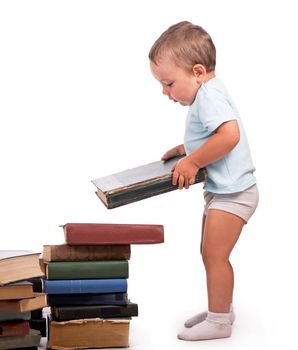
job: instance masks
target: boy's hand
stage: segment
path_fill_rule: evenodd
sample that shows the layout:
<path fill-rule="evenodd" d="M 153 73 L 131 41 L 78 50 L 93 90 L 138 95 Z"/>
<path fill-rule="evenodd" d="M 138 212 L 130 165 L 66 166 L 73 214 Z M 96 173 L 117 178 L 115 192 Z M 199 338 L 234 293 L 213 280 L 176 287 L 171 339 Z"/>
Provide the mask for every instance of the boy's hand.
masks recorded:
<path fill-rule="evenodd" d="M 163 160 L 167 160 L 176 156 L 183 155 L 185 154 L 185 149 L 183 144 L 181 144 L 169 150 L 163 155 L 161 159 Z"/>
<path fill-rule="evenodd" d="M 188 189 L 190 185 L 194 184 L 196 175 L 199 170 L 199 167 L 187 156 L 178 161 L 174 166 L 173 168 L 172 183 L 174 185 L 178 185 L 179 190 L 180 189 L 184 189 L 182 188 Z"/>

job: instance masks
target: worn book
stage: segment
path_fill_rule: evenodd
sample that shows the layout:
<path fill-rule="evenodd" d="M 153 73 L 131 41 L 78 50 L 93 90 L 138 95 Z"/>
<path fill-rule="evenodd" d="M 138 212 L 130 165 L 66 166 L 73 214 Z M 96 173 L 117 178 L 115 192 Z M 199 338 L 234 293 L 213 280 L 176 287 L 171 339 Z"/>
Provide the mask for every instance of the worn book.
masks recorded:
<path fill-rule="evenodd" d="M 182 157 L 175 157 L 165 161 L 161 160 L 113 174 L 92 180 L 92 182 L 97 188 L 96 193 L 99 198 L 108 209 L 114 208 L 161 194 L 175 190 L 179 187 L 172 184 L 172 166 Z M 205 169 L 200 169 L 195 178 L 195 183 L 204 182 L 207 177 L 207 173 Z"/>
<path fill-rule="evenodd" d="M 33 298 L 29 298 L 16 300 L 0 300 L 0 312 L 25 312 L 43 308 L 47 306 L 46 294 L 44 293 L 34 293 L 34 297 Z"/>
<path fill-rule="evenodd" d="M 81 306 L 71 306 L 51 307 L 51 313 L 53 320 L 62 321 L 74 319 L 95 318 L 97 317 L 102 318 L 131 317 L 138 316 L 138 304 L 130 302 L 125 305 L 101 305 Z"/>
<path fill-rule="evenodd" d="M 31 317 L 31 312 L 15 312 L 5 311 L 1 311 L 0 314 L 0 322 L 7 321 L 25 320 L 29 320 Z"/>
<path fill-rule="evenodd" d="M 44 276 L 39 263 L 39 258 L 40 254 L 32 251 L 24 250 L 0 250 L 0 285 L 23 280 L 26 280 L 30 278 Z"/>
<path fill-rule="evenodd" d="M 45 293 L 52 294 L 72 294 L 95 293 L 110 293 L 127 292 L 127 279 L 82 279 L 60 280 L 44 280 L 44 289 Z"/>
<path fill-rule="evenodd" d="M 27 321 L 12 321 L 10 322 L 0 322 L 0 337 L 22 336 L 29 334 L 30 327 L 29 326 L 29 322 Z"/>
<path fill-rule="evenodd" d="M 130 319 L 108 319 L 92 318 L 90 319 L 83 319 L 58 322 L 49 319 L 49 329 L 48 348 L 53 349 L 61 349 L 65 350 L 85 348 L 101 348 L 124 347 L 129 347 L 129 331 Z"/>
<path fill-rule="evenodd" d="M 149 224 L 124 224 L 102 223 L 68 223 L 63 226 L 66 243 L 72 245 L 104 245 L 108 244 L 112 245 L 114 244 L 118 245 L 125 244 L 147 244 L 162 243 L 164 240 L 164 229 L 163 225 Z"/>
<path fill-rule="evenodd" d="M 1 337 L 0 340 L 0 350 L 9 349 L 17 349 L 34 348 L 39 346 L 40 344 L 41 336 L 39 331 L 30 329 L 30 330 L 29 334 L 23 336 Z"/>
<path fill-rule="evenodd" d="M 72 306 L 93 305 L 126 305 L 128 302 L 128 297 L 127 293 L 88 293 L 84 294 L 48 294 L 47 296 L 48 306 Z"/>
<path fill-rule="evenodd" d="M 102 246 L 82 245 L 77 246 L 65 244 L 59 245 L 43 245 L 42 259 L 45 261 L 88 261 L 111 260 L 129 260 L 131 255 L 130 245 L 106 245 Z"/>
<path fill-rule="evenodd" d="M 69 262 L 49 262 L 45 264 L 46 268 L 46 275 L 47 279 L 90 279 L 113 278 L 128 278 L 128 260 L 111 260 L 109 261 L 91 261 Z"/>
<path fill-rule="evenodd" d="M 5 285 L 0 286 L 0 300 L 15 299 L 20 299 L 33 297 L 33 287 L 32 283 L 25 281 L 21 282 L 17 282 Z"/>

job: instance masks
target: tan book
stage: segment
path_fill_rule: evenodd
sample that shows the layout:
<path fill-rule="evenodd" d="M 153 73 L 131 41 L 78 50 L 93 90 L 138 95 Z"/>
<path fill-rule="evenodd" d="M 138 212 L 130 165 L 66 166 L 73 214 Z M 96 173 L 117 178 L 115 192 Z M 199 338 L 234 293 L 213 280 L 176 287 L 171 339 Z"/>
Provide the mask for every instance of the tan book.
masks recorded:
<path fill-rule="evenodd" d="M 113 245 L 97 246 L 83 245 L 73 246 L 65 244 L 59 245 L 44 245 L 42 254 L 41 258 L 46 261 L 88 261 L 111 260 L 129 260 L 131 252 L 130 249 L 130 245 Z"/>
<path fill-rule="evenodd" d="M 68 350 L 73 349 L 96 348 L 125 347 L 129 347 L 129 329 L 130 319 L 109 319 L 91 318 L 89 319 L 83 319 L 60 322 L 49 320 L 49 331 L 48 348 L 53 349 L 59 349 Z"/>
<path fill-rule="evenodd" d="M 47 300 L 46 293 L 34 293 L 34 297 L 33 298 L 29 298 L 16 300 L 0 300 L 0 312 L 25 312 L 40 309 L 47 306 Z"/>
<path fill-rule="evenodd" d="M 0 286 L 0 300 L 15 299 L 33 298 L 33 284 L 25 281 L 23 282 L 19 282 L 8 284 L 9 285 Z"/>
<path fill-rule="evenodd" d="M 40 254 L 32 251 L 24 250 L 0 250 L 0 285 L 32 278 L 44 276 L 40 266 L 39 259 Z"/>

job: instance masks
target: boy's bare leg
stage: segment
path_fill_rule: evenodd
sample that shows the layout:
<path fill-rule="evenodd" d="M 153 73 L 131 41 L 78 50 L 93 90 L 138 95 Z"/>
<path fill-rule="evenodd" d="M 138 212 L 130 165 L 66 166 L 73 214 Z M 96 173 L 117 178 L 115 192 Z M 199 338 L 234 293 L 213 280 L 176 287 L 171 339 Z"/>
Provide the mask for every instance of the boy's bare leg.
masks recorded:
<path fill-rule="evenodd" d="M 234 276 L 232 267 L 229 261 L 230 254 L 239 237 L 245 222 L 243 219 L 231 213 L 219 210 L 211 209 L 208 213 L 205 224 L 204 235 L 202 245 L 202 256 L 205 267 L 207 280 L 208 300 L 208 305 L 209 311 L 216 312 L 229 312 L 233 294 L 234 282 Z"/>
<path fill-rule="evenodd" d="M 207 280 L 208 300 L 208 312 L 206 320 L 197 324 L 192 327 L 181 332 L 178 336 L 179 339 L 190 340 L 194 340 L 213 339 L 231 336 L 231 314 L 230 309 L 232 301 L 234 282 L 233 270 L 229 261 L 229 257 L 232 250 L 239 237 L 245 221 L 236 215 L 223 211 L 214 209 L 210 209 L 206 218 L 204 226 L 204 231 L 202 243 L 202 256 L 205 267 Z"/>

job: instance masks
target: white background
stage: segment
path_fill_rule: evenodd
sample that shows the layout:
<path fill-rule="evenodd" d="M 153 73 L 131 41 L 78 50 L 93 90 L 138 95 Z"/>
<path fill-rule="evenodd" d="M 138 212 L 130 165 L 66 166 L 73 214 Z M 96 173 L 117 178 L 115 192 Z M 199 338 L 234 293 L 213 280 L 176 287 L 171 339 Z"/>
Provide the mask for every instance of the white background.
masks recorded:
<path fill-rule="evenodd" d="M 26 249 L 41 250 L 43 244 L 63 243 L 63 233 L 59 225 L 70 222 L 151 223 L 163 224 L 165 228 L 165 244 L 133 247 L 130 263 L 129 294 L 132 301 L 139 304 L 140 315 L 131 322 L 130 342 L 132 350 L 189 349 L 279 349 L 287 344 L 292 348 L 296 345 L 297 281 L 296 167 L 297 133 L 294 123 L 297 116 L 297 17 L 294 8 L 295 1 L 189 1 L 67 1 L 0 1 L 0 178 L 0 239 L 0 249 Z M 260 191 L 260 204 L 257 212 L 246 227 L 232 255 L 236 279 L 234 303 L 237 317 L 232 338 L 199 343 L 177 341 L 176 336 L 186 318 L 206 308 L 205 277 L 199 254 L 200 222 L 203 205 L 201 184 L 188 190 L 178 191 L 108 211 L 95 195 L 91 179 L 157 160 L 168 149 L 182 142 L 187 108 L 169 102 L 150 73 L 147 55 L 152 43 L 167 27 L 181 20 L 189 20 L 204 27 L 211 35 L 217 48 L 217 75 L 224 81 L 240 110 L 250 143 Z"/>

